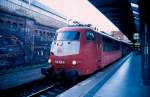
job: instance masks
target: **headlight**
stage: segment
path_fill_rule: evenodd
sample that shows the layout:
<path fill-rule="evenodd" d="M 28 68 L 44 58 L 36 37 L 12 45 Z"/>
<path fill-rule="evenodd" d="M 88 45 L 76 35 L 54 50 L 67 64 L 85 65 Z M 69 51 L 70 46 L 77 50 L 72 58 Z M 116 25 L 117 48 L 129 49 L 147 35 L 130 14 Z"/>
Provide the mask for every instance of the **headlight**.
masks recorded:
<path fill-rule="evenodd" d="M 48 63 L 51 63 L 51 59 L 48 59 Z"/>
<path fill-rule="evenodd" d="M 77 61 L 73 60 L 72 63 L 74 65 L 78 64 L 77 63 Z"/>

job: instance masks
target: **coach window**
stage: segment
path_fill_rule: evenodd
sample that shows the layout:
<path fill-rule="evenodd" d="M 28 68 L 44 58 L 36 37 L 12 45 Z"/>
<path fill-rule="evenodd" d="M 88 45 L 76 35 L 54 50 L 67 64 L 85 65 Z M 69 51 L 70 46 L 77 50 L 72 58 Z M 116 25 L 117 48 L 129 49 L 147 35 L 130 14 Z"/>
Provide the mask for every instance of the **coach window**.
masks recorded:
<path fill-rule="evenodd" d="M 113 50 L 119 50 L 120 49 L 120 45 L 119 42 L 115 41 L 113 41 Z"/>
<path fill-rule="evenodd" d="M 95 36 L 94 36 L 93 32 L 87 32 L 86 35 L 86 39 L 89 41 L 94 41 L 95 40 Z"/>
<path fill-rule="evenodd" d="M 104 37 L 103 38 L 103 51 L 108 51 L 106 52 L 113 51 L 113 47 L 111 46 L 113 46 L 113 42 L 111 41 L 114 41 L 108 38 Z"/>

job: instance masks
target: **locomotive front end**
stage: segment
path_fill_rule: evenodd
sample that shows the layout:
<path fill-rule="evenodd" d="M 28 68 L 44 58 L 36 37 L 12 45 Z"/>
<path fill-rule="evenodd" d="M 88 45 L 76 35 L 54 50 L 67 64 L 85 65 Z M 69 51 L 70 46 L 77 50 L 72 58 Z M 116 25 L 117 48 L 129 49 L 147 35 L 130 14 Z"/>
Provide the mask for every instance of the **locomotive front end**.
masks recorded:
<path fill-rule="evenodd" d="M 64 77 L 70 78 L 78 75 L 78 66 L 79 68 L 78 64 L 80 63 L 80 32 L 78 31 L 74 31 L 66 30 L 68 31 L 64 30 L 66 31 L 58 31 L 54 40 L 52 43 L 51 50 L 51 55 L 48 61 L 48 62 L 53 65 L 52 66 L 54 70 L 55 74 L 59 75 L 59 74 L 63 75 L 62 74 L 66 76 Z"/>

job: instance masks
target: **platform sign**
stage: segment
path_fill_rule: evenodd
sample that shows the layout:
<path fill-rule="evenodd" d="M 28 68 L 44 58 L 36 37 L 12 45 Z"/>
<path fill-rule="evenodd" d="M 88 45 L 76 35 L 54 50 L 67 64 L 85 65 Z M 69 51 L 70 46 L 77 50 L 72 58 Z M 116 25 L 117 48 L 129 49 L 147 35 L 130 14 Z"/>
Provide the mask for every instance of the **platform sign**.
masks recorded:
<path fill-rule="evenodd" d="M 134 43 L 134 45 L 140 45 L 140 43 Z"/>
<path fill-rule="evenodd" d="M 139 33 L 134 33 L 133 38 L 134 40 L 138 40 L 139 38 Z"/>

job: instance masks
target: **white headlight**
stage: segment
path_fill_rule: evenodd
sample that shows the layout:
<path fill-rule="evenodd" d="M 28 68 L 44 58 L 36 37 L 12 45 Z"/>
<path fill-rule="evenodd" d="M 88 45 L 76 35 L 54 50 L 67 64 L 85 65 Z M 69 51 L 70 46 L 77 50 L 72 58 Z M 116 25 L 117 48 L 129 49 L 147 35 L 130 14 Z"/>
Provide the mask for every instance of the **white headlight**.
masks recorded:
<path fill-rule="evenodd" d="M 51 59 L 48 59 L 48 63 L 51 63 Z"/>
<path fill-rule="evenodd" d="M 73 65 L 76 65 L 77 63 L 74 59 L 72 62 Z"/>

